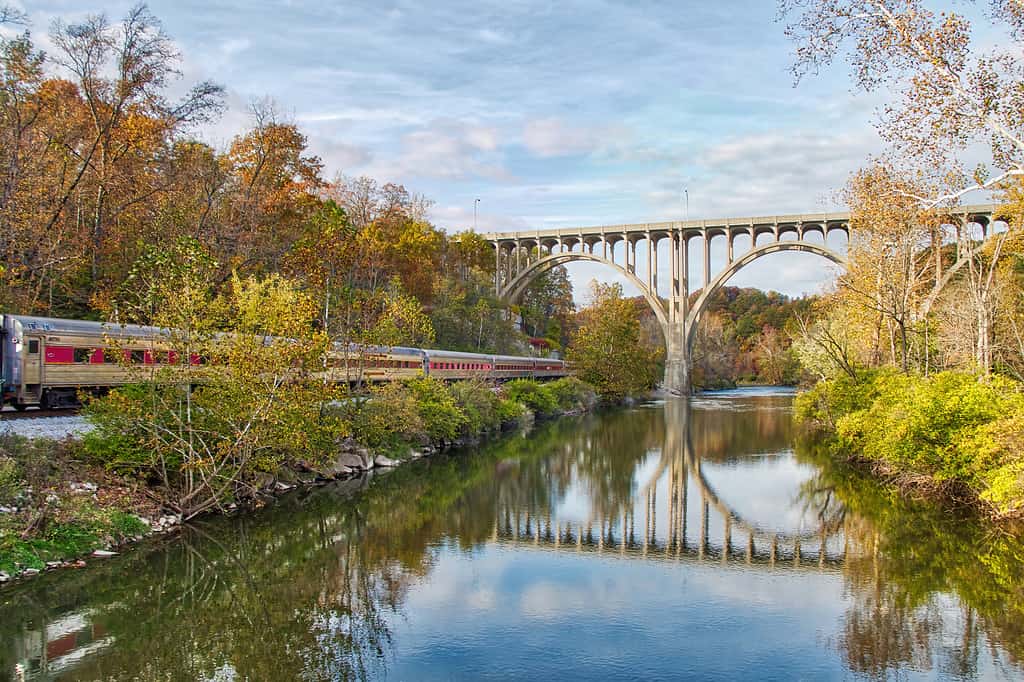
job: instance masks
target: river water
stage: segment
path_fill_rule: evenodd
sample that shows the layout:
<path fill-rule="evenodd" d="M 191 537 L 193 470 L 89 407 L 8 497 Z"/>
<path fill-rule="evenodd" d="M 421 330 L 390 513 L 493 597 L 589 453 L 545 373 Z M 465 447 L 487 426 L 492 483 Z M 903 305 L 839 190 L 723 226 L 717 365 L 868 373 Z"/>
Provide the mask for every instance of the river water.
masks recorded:
<path fill-rule="evenodd" d="M 814 445 L 798 439 L 791 422 L 792 393 L 754 388 L 559 420 L 474 450 L 413 463 L 383 475 L 294 493 L 255 513 L 204 521 L 177 537 L 154 541 L 83 569 L 49 574 L 0 592 L 0 675 L 18 679 L 392 679 L 396 680 L 509 679 L 1019 679 L 1024 672 L 1024 545 L 1017 539 L 925 504 L 902 501 L 820 455 Z"/>

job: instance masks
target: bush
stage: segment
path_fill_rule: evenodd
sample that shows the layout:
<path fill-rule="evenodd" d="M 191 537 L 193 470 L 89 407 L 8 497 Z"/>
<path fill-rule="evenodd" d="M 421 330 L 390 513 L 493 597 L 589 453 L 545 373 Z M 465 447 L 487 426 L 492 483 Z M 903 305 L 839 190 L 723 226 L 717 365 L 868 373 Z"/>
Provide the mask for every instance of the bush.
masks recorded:
<path fill-rule="evenodd" d="M 63 453 L 63 444 L 52 440 L 41 438 L 31 439 L 11 433 L 1 433 L 0 438 L 0 504 L 12 504 L 28 488 L 43 489 L 59 471 L 57 459 Z"/>
<path fill-rule="evenodd" d="M 831 429 L 833 449 L 884 464 L 887 471 L 928 477 L 939 484 L 954 483 L 960 489 L 969 491 L 1000 515 L 1024 514 L 1024 461 L 1019 454 L 1024 443 L 1024 395 L 1021 385 L 1003 377 L 988 378 L 961 372 L 944 372 L 928 377 L 883 371 L 864 374 L 858 382 L 844 376 L 824 382 L 797 398 L 796 419 Z"/>
<path fill-rule="evenodd" d="M 463 426 L 463 435 L 473 436 L 499 428 L 501 424 L 499 412 L 499 404 L 500 400 L 488 384 L 474 379 L 453 384 L 450 389 L 456 403 L 463 413 L 466 420 Z"/>
<path fill-rule="evenodd" d="M 13 458 L 4 455 L 0 455 L 0 504 L 9 504 L 13 502 L 22 488 L 24 483 L 21 470 Z"/>
<path fill-rule="evenodd" d="M 797 420 L 806 425 L 821 429 L 835 430 L 838 419 L 843 416 L 870 407 L 878 394 L 876 382 L 879 377 L 888 372 L 884 370 L 862 373 L 856 381 L 844 373 L 833 379 L 821 381 L 813 387 L 797 396 L 794 405 L 794 413 Z"/>
<path fill-rule="evenodd" d="M 413 443 L 422 445 L 427 444 L 429 439 L 414 396 L 402 383 L 388 383 L 372 387 L 370 400 L 351 401 L 348 416 L 351 423 L 353 434 L 357 441 L 371 448 L 390 450 L 395 450 L 400 445 Z"/>
<path fill-rule="evenodd" d="M 431 441 L 437 443 L 454 441 L 459 435 L 467 421 L 467 417 L 460 408 L 448 386 L 440 380 L 428 376 L 409 381 L 406 385 L 416 401 L 418 413 L 423 423 L 426 432 Z"/>
<path fill-rule="evenodd" d="M 593 408 L 599 399 L 594 388 L 575 377 L 566 377 L 550 383 L 545 386 L 553 395 L 560 410 L 565 411 L 587 410 Z"/>
<path fill-rule="evenodd" d="M 521 404 L 512 400 L 506 399 L 499 399 L 497 410 L 497 415 L 500 423 L 503 427 L 509 425 L 521 423 L 527 413 L 527 409 Z"/>
<path fill-rule="evenodd" d="M 1013 383 L 1005 379 L 980 380 L 976 375 L 954 372 L 944 372 L 928 378 L 911 375 L 891 374 L 878 376 L 874 382 L 877 395 L 869 408 L 852 412 L 837 421 L 837 433 L 849 447 L 859 449 L 867 458 L 885 462 L 902 470 L 929 474 L 939 481 L 959 481 L 978 489 L 978 471 L 987 469 L 987 463 L 979 460 L 978 452 L 962 447 L 974 437 L 977 429 L 1005 414 L 1012 414 L 1024 407 Z"/>
<path fill-rule="evenodd" d="M 555 414 L 559 409 L 558 401 L 554 393 L 548 386 L 529 379 L 516 379 L 503 385 L 502 394 L 504 398 L 520 403 L 532 411 L 539 417 L 546 417 Z"/>

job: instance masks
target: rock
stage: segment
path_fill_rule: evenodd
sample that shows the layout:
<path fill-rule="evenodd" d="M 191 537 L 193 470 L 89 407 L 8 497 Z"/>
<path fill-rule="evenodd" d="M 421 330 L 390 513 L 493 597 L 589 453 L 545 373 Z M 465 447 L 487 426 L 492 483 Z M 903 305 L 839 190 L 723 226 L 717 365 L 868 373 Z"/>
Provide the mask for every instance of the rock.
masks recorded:
<path fill-rule="evenodd" d="M 412 460 L 418 459 L 423 457 L 423 454 L 419 451 L 411 448 L 407 456 L 407 457 Z"/>
<path fill-rule="evenodd" d="M 275 480 L 273 476 L 266 472 L 259 472 L 255 474 L 253 485 L 259 491 L 265 491 L 270 490 L 274 486 Z"/>
<path fill-rule="evenodd" d="M 346 467 L 352 470 L 363 470 L 367 469 L 367 461 L 371 461 L 368 456 L 364 459 L 359 453 L 353 452 L 345 452 L 340 454 L 334 465 L 338 467 Z"/>
<path fill-rule="evenodd" d="M 275 485 L 276 490 L 283 492 L 290 490 L 296 486 L 285 483 L 281 481 L 277 481 Z"/>
<path fill-rule="evenodd" d="M 97 549 L 91 555 L 98 558 L 107 558 L 118 555 L 118 553 L 113 551 Z"/>
<path fill-rule="evenodd" d="M 374 459 L 374 465 L 378 467 L 393 467 L 398 466 L 400 462 L 391 459 L 385 456 L 381 455 L 377 455 Z"/>
<path fill-rule="evenodd" d="M 46 569 L 50 570 L 61 567 L 64 564 L 60 561 L 47 561 L 46 564 Z"/>
<path fill-rule="evenodd" d="M 0 571 L 0 583 L 5 583 L 11 580 L 10 575 L 5 572 Z"/>
<path fill-rule="evenodd" d="M 40 570 L 35 568 L 29 568 L 22 571 L 23 575 L 28 576 L 32 576 L 36 575 L 40 573 Z"/>
<path fill-rule="evenodd" d="M 12 507 L 0 506 L 0 513 L 4 513 L 11 514 L 17 513 L 18 509 L 17 507 Z"/>
<path fill-rule="evenodd" d="M 73 493 L 80 494 L 90 494 L 96 492 L 98 488 L 96 484 L 89 482 L 71 482 L 69 487 Z"/>

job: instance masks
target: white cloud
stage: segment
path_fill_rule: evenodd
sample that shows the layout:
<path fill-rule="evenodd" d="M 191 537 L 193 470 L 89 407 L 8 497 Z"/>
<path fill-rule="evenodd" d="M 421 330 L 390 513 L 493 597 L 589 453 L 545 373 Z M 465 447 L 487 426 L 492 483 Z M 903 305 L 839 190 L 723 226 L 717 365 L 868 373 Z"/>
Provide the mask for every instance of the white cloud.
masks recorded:
<path fill-rule="evenodd" d="M 486 43 L 498 45 L 503 45 L 511 42 L 511 38 L 505 34 L 492 28 L 482 28 L 475 33 L 479 39 Z"/>
<path fill-rule="evenodd" d="M 404 180 L 420 178 L 444 179 L 450 181 L 472 178 L 487 178 L 491 180 L 507 180 L 511 177 L 503 164 L 499 148 L 499 135 L 496 129 L 477 124 L 468 124 L 450 120 L 437 120 L 423 128 L 404 134 L 400 142 L 400 152 L 394 161 L 384 162 L 374 167 L 372 174 L 378 177 Z"/>
<path fill-rule="evenodd" d="M 523 143 L 535 155 L 545 158 L 593 152 L 602 145 L 602 135 L 597 129 L 569 125 L 560 118 L 543 118 L 526 122 L 523 132 Z"/>

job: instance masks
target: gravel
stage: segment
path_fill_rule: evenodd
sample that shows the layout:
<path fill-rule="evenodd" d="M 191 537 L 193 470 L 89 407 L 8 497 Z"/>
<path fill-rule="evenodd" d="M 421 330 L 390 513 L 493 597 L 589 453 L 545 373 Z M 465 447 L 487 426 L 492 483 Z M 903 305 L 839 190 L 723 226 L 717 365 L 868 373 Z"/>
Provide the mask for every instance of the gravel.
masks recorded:
<path fill-rule="evenodd" d="M 82 416 L 67 416 L 65 417 L 50 417 L 7 419 L 0 420 L 0 432 L 10 432 L 31 438 L 39 438 L 62 439 L 69 436 L 78 437 L 91 430 L 92 426 L 86 422 Z"/>

